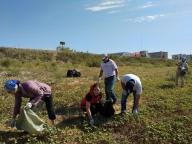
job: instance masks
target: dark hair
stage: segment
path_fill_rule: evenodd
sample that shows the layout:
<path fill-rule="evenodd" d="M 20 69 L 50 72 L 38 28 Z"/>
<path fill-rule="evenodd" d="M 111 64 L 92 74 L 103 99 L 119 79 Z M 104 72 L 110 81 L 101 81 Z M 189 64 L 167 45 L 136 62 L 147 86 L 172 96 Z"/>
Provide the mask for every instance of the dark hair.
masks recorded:
<path fill-rule="evenodd" d="M 130 91 L 131 92 L 133 92 L 133 88 L 135 84 L 135 81 L 132 79 L 130 80 L 126 83 L 126 89 Z"/>
<path fill-rule="evenodd" d="M 93 88 L 98 87 L 99 87 L 99 83 L 94 83 L 92 86 Z"/>

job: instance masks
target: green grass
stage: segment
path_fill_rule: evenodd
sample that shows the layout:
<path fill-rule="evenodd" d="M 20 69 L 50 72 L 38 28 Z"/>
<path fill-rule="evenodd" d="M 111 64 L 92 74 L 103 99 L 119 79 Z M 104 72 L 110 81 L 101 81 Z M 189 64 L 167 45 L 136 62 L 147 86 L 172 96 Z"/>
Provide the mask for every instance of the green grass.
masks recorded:
<path fill-rule="evenodd" d="M 116 113 L 114 117 L 107 119 L 100 116 L 95 116 L 96 128 L 91 128 L 88 126 L 86 118 L 79 117 L 79 113 L 78 104 L 83 96 L 87 93 L 91 84 L 96 81 L 99 71 L 99 67 L 89 67 L 93 64 L 87 65 L 52 60 L 50 61 L 43 61 L 39 59 L 28 61 L 23 61 L 11 58 L 9 59 L 4 58 L 0 60 L 0 83 L 1 87 L 0 96 L 1 100 L 0 107 L 0 143 L 54 143 L 58 144 L 63 143 L 101 143 L 105 144 L 118 143 L 174 143 L 183 144 L 192 143 L 192 96 L 191 92 L 192 86 L 192 76 L 188 74 L 185 88 L 176 87 L 174 82 L 176 66 L 171 62 L 155 60 L 154 64 L 150 60 L 139 61 L 131 63 L 123 64 L 119 66 L 120 75 L 128 73 L 134 73 L 140 77 L 143 85 L 143 94 L 141 95 L 140 106 L 140 113 L 139 118 L 136 119 L 132 116 L 131 111 L 133 100 L 132 94 L 129 97 L 127 107 L 127 115 L 123 117 L 119 115 L 120 109 L 121 89 L 120 82 L 117 82 L 115 86 L 115 91 L 118 97 L 118 103 L 115 107 Z M 35 136 L 17 131 L 8 127 L 8 123 L 11 116 L 14 103 L 14 98 L 3 91 L 3 82 L 8 79 L 18 79 L 22 81 L 30 79 L 35 79 L 50 84 L 52 88 L 54 99 L 55 108 L 57 112 L 57 127 L 53 129 L 51 133 L 45 135 Z M 82 78 L 66 78 L 66 73 L 68 68 L 76 68 L 80 70 L 82 74 Z M 47 116 L 45 108 L 37 113 L 47 122 L 48 122 Z M 63 122 L 59 114 L 64 114 L 66 119 Z M 23 98 L 23 106 L 28 101 Z M 101 86 L 104 93 L 104 85 L 102 81 Z M 192 65 L 190 65 L 190 69 L 192 69 Z"/>

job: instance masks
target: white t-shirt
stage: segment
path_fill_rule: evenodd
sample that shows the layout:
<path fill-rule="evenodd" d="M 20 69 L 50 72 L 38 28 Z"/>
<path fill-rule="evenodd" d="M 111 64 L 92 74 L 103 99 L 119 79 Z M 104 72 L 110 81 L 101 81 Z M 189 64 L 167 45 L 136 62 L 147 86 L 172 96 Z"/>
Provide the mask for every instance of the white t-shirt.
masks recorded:
<path fill-rule="evenodd" d="M 114 76 L 115 74 L 115 69 L 117 69 L 117 65 L 116 64 L 113 60 L 109 59 L 109 61 L 105 63 L 101 63 L 101 69 L 103 70 L 103 74 L 104 78 L 111 77 L 109 76 Z"/>
<path fill-rule="evenodd" d="M 133 74 L 125 74 L 127 75 L 123 75 L 121 79 L 121 82 L 125 84 L 125 86 L 127 82 L 132 79 L 135 81 L 135 86 L 133 88 L 134 91 L 136 91 L 136 94 L 141 94 L 142 92 L 142 85 L 139 77 Z"/>

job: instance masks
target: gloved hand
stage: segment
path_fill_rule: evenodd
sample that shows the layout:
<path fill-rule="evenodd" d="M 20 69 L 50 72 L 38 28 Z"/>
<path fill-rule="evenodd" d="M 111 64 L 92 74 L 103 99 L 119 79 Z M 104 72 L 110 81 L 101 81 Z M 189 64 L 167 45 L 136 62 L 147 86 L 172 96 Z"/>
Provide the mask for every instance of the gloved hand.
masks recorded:
<path fill-rule="evenodd" d="M 91 118 L 89 124 L 92 126 L 94 126 L 94 120 L 95 119 Z"/>
<path fill-rule="evenodd" d="M 32 107 L 32 103 L 28 102 L 25 107 L 27 109 L 33 108 Z"/>
<path fill-rule="evenodd" d="M 16 123 L 16 119 L 14 118 L 13 117 L 10 123 L 10 127 L 13 127 L 11 128 L 15 127 Z"/>

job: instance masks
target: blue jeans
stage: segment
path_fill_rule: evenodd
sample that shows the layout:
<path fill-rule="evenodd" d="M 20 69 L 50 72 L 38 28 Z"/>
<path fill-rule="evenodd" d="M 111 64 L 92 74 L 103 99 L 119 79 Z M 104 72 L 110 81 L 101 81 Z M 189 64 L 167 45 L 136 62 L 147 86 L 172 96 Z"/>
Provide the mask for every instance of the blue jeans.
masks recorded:
<path fill-rule="evenodd" d="M 121 105 L 121 112 L 125 112 L 126 110 L 126 105 L 129 94 L 128 95 L 127 91 L 123 90 L 122 94 Z M 133 104 L 132 113 L 134 110 L 138 110 L 139 97 L 140 96 L 135 94 L 137 93 L 133 92 L 134 100 Z"/>
<path fill-rule="evenodd" d="M 115 82 L 116 80 L 115 76 L 112 76 L 104 79 L 105 86 L 106 100 L 111 100 L 114 104 L 116 102 L 117 98 L 115 94 L 113 89 L 114 89 Z"/>

